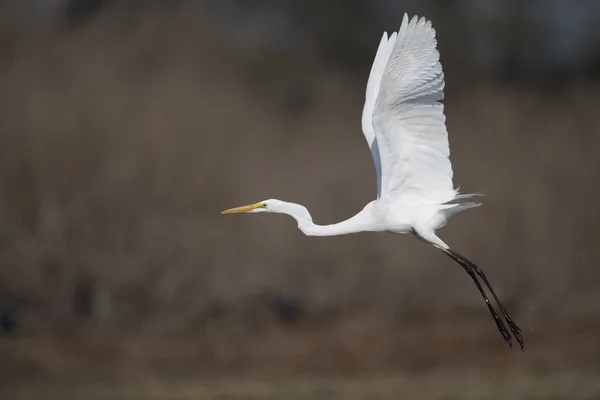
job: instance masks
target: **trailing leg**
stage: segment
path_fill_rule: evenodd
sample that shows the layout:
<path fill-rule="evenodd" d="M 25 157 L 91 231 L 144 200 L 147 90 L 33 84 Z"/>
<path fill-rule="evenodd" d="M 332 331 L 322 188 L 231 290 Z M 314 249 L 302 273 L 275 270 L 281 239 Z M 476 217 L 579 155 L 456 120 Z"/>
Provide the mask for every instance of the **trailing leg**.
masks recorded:
<path fill-rule="evenodd" d="M 464 257 L 453 251 L 432 231 L 425 229 L 418 229 L 414 228 L 414 233 L 416 237 L 425 242 L 431 244 L 442 251 L 465 269 L 465 270 L 473 280 L 481 294 L 497 326 L 505 341 L 512 347 L 512 338 L 502 319 L 500 318 L 491 304 L 485 292 L 477 278 L 477 272 L 473 267 L 470 262 L 465 261 Z M 522 347 L 522 340 L 519 336 L 517 339 Z"/>
<path fill-rule="evenodd" d="M 512 320 L 496 294 L 482 269 L 478 266 L 469 260 L 465 257 L 453 250 L 448 248 L 445 252 L 452 258 L 456 261 L 459 260 L 463 263 L 467 264 L 484 282 L 484 283 L 490 291 L 492 295 L 499 307 L 512 333 L 520 345 L 523 351 L 524 343 L 522 335 L 521 330 Z"/>
<path fill-rule="evenodd" d="M 498 329 L 509 346 L 512 347 L 512 339 L 510 334 L 508 330 L 502 320 L 498 315 L 493 307 L 490 302 L 484 290 L 481 285 L 477 279 L 476 274 L 473 268 L 469 265 L 459 258 L 454 256 L 448 249 L 442 249 L 441 250 L 456 262 L 463 267 L 475 283 L 488 307 L 493 318 L 496 323 Z"/>

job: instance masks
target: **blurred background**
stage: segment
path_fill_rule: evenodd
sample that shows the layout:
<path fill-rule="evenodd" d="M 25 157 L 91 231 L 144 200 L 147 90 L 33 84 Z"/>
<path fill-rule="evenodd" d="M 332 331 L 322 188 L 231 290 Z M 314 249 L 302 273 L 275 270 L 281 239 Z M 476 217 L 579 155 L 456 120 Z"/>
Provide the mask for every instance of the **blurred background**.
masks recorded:
<path fill-rule="evenodd" d="M 600 397 L 600 221 L 598 180 L 600 176 L 600 0 L 515 0 L 215 0 L 211 1 L 5 0 L 0 2 L 0 393 L 1 399 L 172 398 L 229 398 L 591 399 Z M 447 243 L 482 266 L 525 336 L 525 352 L 506 347 L 470 277 L 447 257 L 411 237 L 371 233 L 325 238 L 304 237 L 287 215 L 221 217 L 223 209 L 274 197 L 307 205 L 317 223 L 333 223 L 353 215 L 376 196 L 375 170 L 359 124 L 366 81 L 382 32 L 398 30 L 404 12 L 432 19 L 447 79 L 445 103 L 456 185 L 464 192 L 484 192 L 483 207 L 458 216 L 440 234 Z"/>

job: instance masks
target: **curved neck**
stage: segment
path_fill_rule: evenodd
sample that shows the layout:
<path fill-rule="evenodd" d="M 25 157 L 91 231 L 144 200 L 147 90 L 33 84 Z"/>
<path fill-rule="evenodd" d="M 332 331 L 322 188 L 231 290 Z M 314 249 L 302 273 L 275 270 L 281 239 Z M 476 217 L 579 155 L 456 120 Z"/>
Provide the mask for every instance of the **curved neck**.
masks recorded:
<path fill-rule="evenodd" d="M 325 225 L 320 225 L 314 224 L 311 216 L 308 210 L 304 206 L 293 203 L 287 203 L 285 210 L 279 211 L 295 218 L 298 223 L 298 227 L 306 236 L 333 236 L 375 230 L 369 205 L 360 212 L 348 219 L 335 224 Z"/>

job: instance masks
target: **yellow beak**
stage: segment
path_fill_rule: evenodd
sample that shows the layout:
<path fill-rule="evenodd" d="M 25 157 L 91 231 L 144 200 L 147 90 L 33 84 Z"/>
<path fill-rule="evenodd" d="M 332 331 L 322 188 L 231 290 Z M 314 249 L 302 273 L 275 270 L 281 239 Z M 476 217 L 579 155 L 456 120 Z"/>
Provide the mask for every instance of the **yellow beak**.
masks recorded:
<path fill-rule="evenodd" d="M 239 207 L 228 209 L 221 212 L 221 214 L 246 213 L 249 212 L 255 209 L 262 208 L 266 208 L 265 204 L 261 203 L 254 203 L 256 204 L 247 205 Z"/>

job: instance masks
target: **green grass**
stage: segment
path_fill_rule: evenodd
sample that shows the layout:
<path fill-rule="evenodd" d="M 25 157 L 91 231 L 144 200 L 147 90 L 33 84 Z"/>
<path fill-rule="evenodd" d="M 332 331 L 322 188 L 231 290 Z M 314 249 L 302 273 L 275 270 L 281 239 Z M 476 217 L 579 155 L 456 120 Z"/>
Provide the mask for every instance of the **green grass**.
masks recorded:
<path fill-rule="evenodd" d="M 524 372 L 496 376 L 488 374 L 450 372 L 422 375 L 352 378 L 303 378 L 267 381 L 259 379 L 224 380 L 202 383 L 173 383 L 146 381 L 137 383 L 57 385 L 47 384 L 37 385 L 33 383 L 18 385 L 4 392 L 3 399 L 25 400 L 32 399 L 137 399 L 143 400 L 190 399 L 356 399 L 465 400 L 496 400 L 531 400 L 535 399 L 556 400 L 600 399 L 600 380 L 596 374 L 574 372 L 539 375 Z"/>

